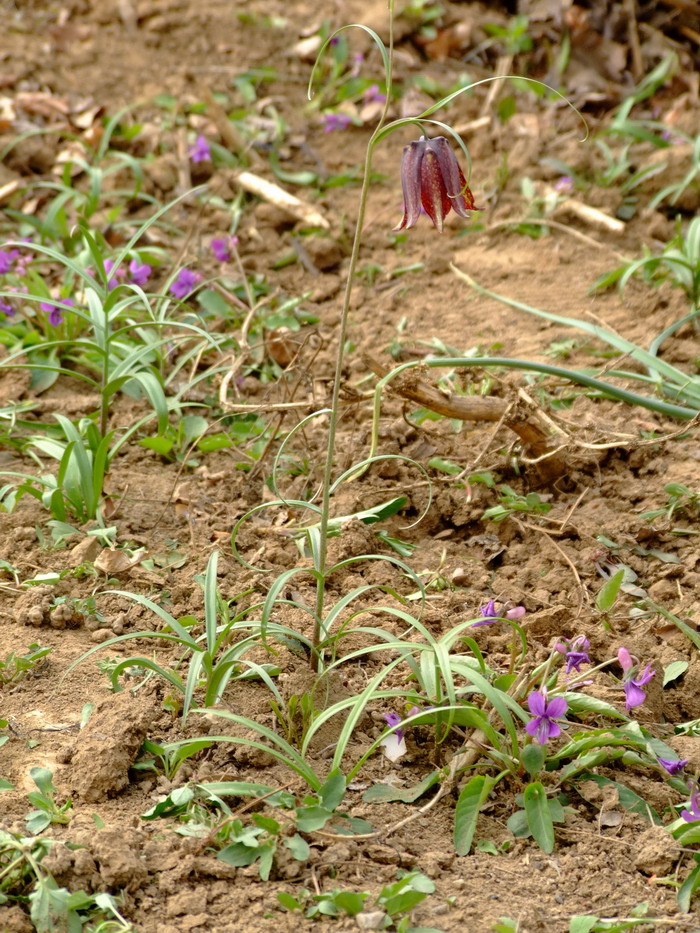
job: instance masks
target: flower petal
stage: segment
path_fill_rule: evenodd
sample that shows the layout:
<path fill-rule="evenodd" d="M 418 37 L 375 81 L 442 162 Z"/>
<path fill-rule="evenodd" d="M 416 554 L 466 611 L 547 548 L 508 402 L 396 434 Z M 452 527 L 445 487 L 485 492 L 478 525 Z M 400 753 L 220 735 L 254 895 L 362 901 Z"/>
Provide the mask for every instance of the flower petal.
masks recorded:
<path fill-rule="evenodd" d="M 548 738 L 554 738 L 558 737 L 561 733 L 561 728 L 558 723 L 549 720 L 548 729 Z"/>
<path fill-rule="evenodd" d="M 629 710 L 645 702 L 646 696 L 645 692 L 633 681 L 629 681 L 624 684 L 624 689 L 626 697 L 626 708 Z"/>
<path fill-rule="evenodd" d="M 424 154 L 420 167 L 420 186 L 421 202 L 426 212 L 439 232 L 443 232 L 444 226 L 444 219 L 451 207 L 451 201 L 447 194 L 447 190 L 440 163 L 433 149 L 428 149 Z"/>
<path fill-rule="evenodd" d="M 555 718 L 563 716 L 566 712 L 568 708 L 567 700 L 560 696 L 556 696 L 549 701 L 546 708 L 546 715 L 550 718 Z"/>
<path fill-rule="evenodd" d="M 395 231 L 411 227 L 417 222 L 421 212 L 421 185 L 420 178 L 421 164 L 425 150 L 423 139 L 413 141 L 403 149 L 401 168 L 400 172 L 404 203 L 404 214 L 400 224 L 395 227 Z"/>
<path fill-rule="evenodd" d="M 527 723 L 525 727 L 526 731 L 529 735 L 533 737 L 536 735 L 541 724 L 542 717 L 537 717 Z"/>
<path fill-rule="evenodd" d="M 632 658 L 628 650 L 624 647 L 620 647 L 618 651 L 618 660 L 624 672 L 627 673 L 633 666 Z"/>
<path fill-rule="evenodd" d="M 632 682 L 637 686 L 641 686 L 649 682 L 653 678 L 655 674 L 655 670 L 651 668 L 651 664 L 648 664 L 642 673 L 632 679 Z"/>
<path fill-rule="evenodd" d="M 545 715 L 546 705 L 546 700 L 543 694 L 539 691 L 534 691 L 527 698 L 529 708 L 531 713 L 536 716 L 541 716 Z"/>
<path fill-rule="evenodd" d="M 386 757 L 393 762 L 405 755 L 407 750 L 404 738 L 402 736 L 399 740 L 397 733 L 388 736 L 381 741 L 379 745 L 383 746 Z"/>
<path fill-rule="evenodd" d="M 477 209 L 471 192 L 467 185 L 466 180 L 451 145 L 445 137 L 440 136 L 429 141 L 429 148 L 437 157 L 444 186 L 450 205 L 458 215 L 469 218 L 468 211 Z"/>

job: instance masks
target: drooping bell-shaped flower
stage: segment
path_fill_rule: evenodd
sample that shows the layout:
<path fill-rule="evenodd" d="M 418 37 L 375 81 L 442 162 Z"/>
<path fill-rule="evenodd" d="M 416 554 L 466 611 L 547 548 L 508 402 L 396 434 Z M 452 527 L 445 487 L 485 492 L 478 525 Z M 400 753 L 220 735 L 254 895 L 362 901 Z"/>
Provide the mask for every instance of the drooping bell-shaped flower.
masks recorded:
<path fill-rule="evenodd" d="M 404 215 L 396 230 L 412 227 L 417 221 L 423 208 L 439 232 L 443 231 L 444 219 L 451 209 L 464 218 L 468 218 L 470 211 L 478 210 L 454 151 L 445 137 L 440 136 L 432 139 L 422 137 L 404 147 L 401 168 L 401 177 L 404 200 Z"/>

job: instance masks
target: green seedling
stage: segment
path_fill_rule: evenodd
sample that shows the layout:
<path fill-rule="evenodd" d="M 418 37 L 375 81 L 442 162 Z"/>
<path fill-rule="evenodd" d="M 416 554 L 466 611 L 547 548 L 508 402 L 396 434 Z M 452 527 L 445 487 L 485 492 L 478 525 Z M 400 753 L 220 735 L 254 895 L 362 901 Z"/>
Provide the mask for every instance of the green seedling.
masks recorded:
<path fill-rule="evenodd" d="M 164 679 L 181 699 L 183 723 L 187 719 L 197 691 L 203 691 L 203 702 L 208 707 L 218 703 L 231 679 L 261 678 L 279 703 L 283 701 L 271 678 L 280 672 L 275 664 L 262 664 L 246 659 L 245 655 L 260 643 L 255 636 L 245 637 L 231 645 L 233 630 L 244 621 L 246 612 L 230 617 L 228 606 L 217 589 L 218 552 L 214 552 L 210 557 L 203 579 L 198 580 L 203 589 L 205 606 L 204 631 L 200 636 L 192 634 L 199 626 L 198 620 L 190 616 L 177 620 L 159 605 L 146 597 L 126 591 L 111 591 L 137 603 L 155 614 L 163 624 L 161 631 L 131 633 L 111 639 L 85 653 L 72 665 L 67 674 L 95 652 L 134 638 L 152 638 L 182 646 L 183 652 L 175 667 L 166 667 L 151 658 L 132 656 L 123 659 L 110 671 L 113 690 L 121 689 L 119 679 L 123 672 L 141 668 Z M 187 668 L 184 676 L 179 672 L 180 668 Z"/>
<path fill-rule="evenodd" d="M 668 496 L 668 502 L 663 508 L 647 511 L 640 514 L 641 519 L 651 522 L 663 517 L 669 527 L 677 517 L 684 517 L 690 519 L 697 518 L 700 514 L 700 492 L 695 492 L 680 483 L 668 483 L 663 487 Z M 689 533 L 683 529 L 670 529 L 678 533 Z"/>
<path fill-rule="evenodd" d="M 186 415 L 178 421 L 176 426 L 169 425 L 163 433 L 150 437 L 144 438 L 138 441 L 140 445 L 154 451 L 167 459 L 182 462 L 194 441 L 204 436 L 208 429 L 210 423 L 203 416 L 195 415 Z M 211 447 L 212 438 L 209 438 L 208 450 L 231 446 L 231 441 L 225 435 L 218 447 Z M 198 461 L 192 459 L 187 463 L 191 466 L 198 466 Z"/>
<path fill-rule="evenodd" d="M 297 746 L 301 745 L 306 734 L 318 711 L 316 710 L 313 695 L 309 693 L 305 693 L 300 696 L 294 694 L 290 696 L 286 703 L 281 706 L 274 700 L 270 700 L 270 705 L 287 741 L 291 744 Z"/>
<path fill-rule="evenodd" d="M 146 739 L 141 748 L 141 759 L 133 765 L 134 770 L 161 772 L 170 782 L 174 779 L 180 767 L 187 759 L 196 755 L 201 751 L 211 746 L 212 742 L 205 740 L 196 740 L 183 744 L 176 745 L 168 744 L 162 745 Z M 144 758 L 144 753 L 151 757 Z"/>
<path fill-rule="evenodd" d="M 548 797 L 545 789 L 541 782 L 535 781 L 527 785 L 523 793 L 516 796 L 516 803 L 524 808 L 515 812 L 507 821 L 508 829 L 517 837 L 528 837 L 532 836 L 543 851 L 549 854 L 553 851 L 555 842 L 554 829 L 554 823 L 563 823 L 565 819 L 564 809 L 559 799 Z"/>
<path fill-rule="evenodd" d="M 17 682 L 28 673 L 40 667 L 40 662 L 52 651 L 52 647 L 41 647 L 36 643 L 32 643 L 24 654 L 9 653 L 4 659 L 0 658 L 0 689 Z"/>
<path fill-rule="evenodd" d="M 42 767 L 33 767 L 30 771 L 30 776 L 39 791 L 29 793 L 26 798 L 37 808 L 26 815 L 27 830 L 31 833 L 36 835 L 42 832 L 52 823 L 66 824 L 70 822 L 71 816 L 69 812 L 72 808 L 72 803 L 70 799 L 60 806 L 55 801 L 54 797 L 57 791 L 53 783 L 53 776 L 51 771 Z"/>
<path fill-rule="evenodd" d="M 0 829 L 0 904 L 15 904 L 28 905 L 32 924 L 37 933 L 71 933 L 83 930 L 85 923 L 95 923 L 94 931 L 100 929 L 102 933 L 136 933 L 135 929 L 120 913 L 117 899 L 106 893 L 91 895 L 81 891 L 72 892 L 59 886 L 51 875 L 42 868 L 42 861 L 51 849 L 60 844 L 46 838 L 24 837 Z"/>
<path fill-rule="evenodd" d="M 501 501 L 499 505 L 486 509 L 482 516 L 483 521 L 501 522 L 515 513 L 522 513 L 532 515 L 545 514 L 551 510 L 551 505 L 542 501 L 537 493 L 531 492 L 523 496 L 519 494 L 511 487 L 504 484 L 499 488 L 499 494 Z"/>
<path fill-rule="evenodd" d="M 640 275 L 649 284 L 657 285 L 667 281 L 684 292 L 691 308 L 690 315 L 681 320 L 684 324 L 687 320 L 695 320 L 700 302 L 700 218 L 692 218 L 685 231 L 681 230 L 680 221 L 675 237 L 666 244 L 660 253 L 652 254 L 647 248 L 642 258 L 628 262 L 602 277 L 594 286 L 594 290 L 605 289 L 616 283 L 622 291 L 632 277 Z M 681 322 L 677 322 L 665 330 L 661 339 L 665 339 L 670 336 L 681 326 Z"/>
<path fill-rule="evenodd" d="M 385 886 L 378 895 L 373 910 L 368 909 L 367 902 L 370 897 L 369 892 L 342 891 L 338 889 L 314 895 L 306 889 L 302 889 L 295 897 L 286 892 L 279 892 L 277 898 L 281 908 L 287 911 L 304 911 L 307 918 L 326 916 L 356 916 L 361 913 L 385 914 L 372 919 L 377 924 L 371 928 L 407 933 L 441 933 L 433 928 L 413 928 L 407 915 L 429 895 L 435 892 L 435 884 L 421 872 L 415 871 L 407 873 L 399 872 L 399 880 L 393 884 Z"/>

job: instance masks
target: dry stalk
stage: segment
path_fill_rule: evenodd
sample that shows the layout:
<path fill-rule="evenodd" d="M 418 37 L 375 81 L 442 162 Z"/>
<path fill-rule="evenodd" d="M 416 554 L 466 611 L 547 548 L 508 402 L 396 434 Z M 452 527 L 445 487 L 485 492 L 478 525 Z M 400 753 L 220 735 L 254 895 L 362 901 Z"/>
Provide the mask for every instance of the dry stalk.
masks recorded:
<path fill-rule="evenodd" d="M 404 372 L 391 383 L 391 392 L 447 417 L 465 421 L 501 422 L 518 436 L 529 462 L 534 464 L 542 480 L 548 484 L 568 471 L 563 445 L 554 446 L 551 430 L 552 423 L 545 422 L 539 409 L 532 401 L 521 396 L 517 401 L 509 402 L 503 399 L 480 396 L 462 396 L 444 392 L 424 380 L 427 371 L 416 368 Z M 369 369 L 382 379 L 389 371 L 384 365 L 366 353 L 362 358 Z"/>

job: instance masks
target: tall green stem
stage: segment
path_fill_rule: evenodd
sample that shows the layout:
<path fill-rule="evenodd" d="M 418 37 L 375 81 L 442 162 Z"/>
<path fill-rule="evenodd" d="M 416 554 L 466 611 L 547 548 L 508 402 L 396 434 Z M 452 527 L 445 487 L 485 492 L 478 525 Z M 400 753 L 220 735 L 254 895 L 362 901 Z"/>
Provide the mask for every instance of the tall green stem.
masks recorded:
<path fill-rule="evenodd" d="M 394 0 L 389 0 L 389 66 L 386 76 L 386 102 L 378 124 L 369 142 L 365 156 L 364 171 L 355 230 L 339 324 L 336 359 L 328 426 L 327 451 L 323 476 L 319 532 L 320 540 L 316 560 L 317 579 L 313 637 L 312 642 L 313 648 L 310 660 L 312 669 L 320 670 L 322 660 L 318 651 L 323 625 L 327 554 L 327 541 L 329 520 L 331 487 L 334 462 L 334 449 L 338 423 L 340 390 L 345 352 L 348 318 L 356 268 L 361 242 L 369 190 L 372 155 L 379 131 L 385 123 L 391 98 L 393 47 L 393 14 Z"/>

